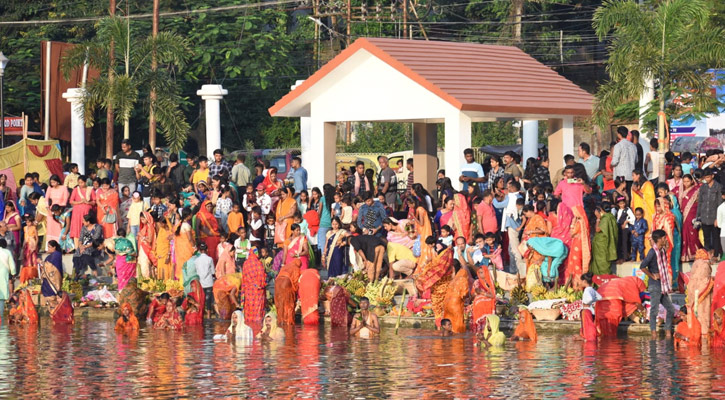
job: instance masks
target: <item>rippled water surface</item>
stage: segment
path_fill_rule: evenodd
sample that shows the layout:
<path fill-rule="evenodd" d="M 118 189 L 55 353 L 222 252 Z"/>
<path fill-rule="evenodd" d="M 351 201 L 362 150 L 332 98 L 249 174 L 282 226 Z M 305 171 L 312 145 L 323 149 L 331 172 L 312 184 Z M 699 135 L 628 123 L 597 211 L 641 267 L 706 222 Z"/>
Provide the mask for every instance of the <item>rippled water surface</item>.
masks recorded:
<path fill-rule="evenodd" d="M 381 337 L 373 340 L 347 339 L 345 332 L 327 327 L 296 327 L 289 331 L 286 343 L 277 345 L 254 344 L 246 347 L 212 341 L 213 334 L 223 332 L 226 326 L 220 322 L 180 333 L 154 331 L 144 327 L 136 338 L 115 335 L 111 321 L 79 320 L 70 328 L 53 327 L 43 319 L 44 325 L 35 329 L 1 326 L 0 331 L 0 398 L 210 398 L 233 397 L 262 398 L 558 398 L 725 398 L 725 354 L 672 349 L 672 344 L 662 340 L 653 343 L 642 336 L 587 345 L 575 336 L 541 334 L 538 343 L 509 343 L 501 350 L 483 351 L 473 346 L 473 336 L 438 338 L 427 330 L 402 329 L 397 337 L 391 328 L 385 329 Z"/>

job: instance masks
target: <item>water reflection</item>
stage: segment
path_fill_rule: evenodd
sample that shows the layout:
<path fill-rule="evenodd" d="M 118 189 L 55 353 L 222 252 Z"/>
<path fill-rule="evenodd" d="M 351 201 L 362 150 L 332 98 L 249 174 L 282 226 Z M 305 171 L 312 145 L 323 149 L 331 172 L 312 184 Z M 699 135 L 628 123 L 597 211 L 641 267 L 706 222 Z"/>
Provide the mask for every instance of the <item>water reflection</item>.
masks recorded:
<path fill-rule="evenodd" d="M 285 343 L 241 345 L 213 342 L 213 334 L 223 332 L 226 325 L 217 323 L 180 332 L 153 331 L 145 328 L 135 337 L 116 336 L 111 321 L 80 320 L 73 327 L 58 327 L 45 324 L 37 328 L 12 326 L 0 328 L 0 398 L 219 398 L 223 397 L 346 398 L 542 398 L 575 399 L 588 397 L 605 398 L 725 398 L 725 355 L 719 352 L 674 349 L 671 343 L 663 341 L 652 342 L 641 336 L 586 344 L 575 336 L 539 336 L 539 343 L 517 342 L 498 350 L 482 350 L 474 346 L 472 334 L 441 339 L 428 331 L 404 329 L 396 336 L 392 330 L 384 330 L 380 340 L 348 340 L 345 330 L 304 326 L 290 327 Z"/>

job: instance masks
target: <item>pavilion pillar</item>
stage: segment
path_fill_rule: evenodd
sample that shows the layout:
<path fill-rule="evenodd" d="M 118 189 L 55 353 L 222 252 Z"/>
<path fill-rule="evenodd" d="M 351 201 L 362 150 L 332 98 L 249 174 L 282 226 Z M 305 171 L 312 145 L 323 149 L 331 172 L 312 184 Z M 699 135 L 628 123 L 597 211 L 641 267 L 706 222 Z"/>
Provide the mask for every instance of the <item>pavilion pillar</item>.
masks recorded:
<path fill-rule="evenodd" d="M 77 164 L 79 169 L 79 174 L 85 174 L 85 137 L 84 112 L 82 104 L 82 100 L 84 95 L 84 89 L 80 88 L 69 88 L 62 96 L 70 103 L 71 111 L 71 162 Z"/>
<path fill-rule="evenodd" d="M 206 138 L 206 154 L 209 159 L 213 161 L 213 152 L 217 149 L 221 149 L 221 135 L 220 112 L 220 102 L 228 92 L 222 85 L 214 85 L 208 84 L 202 85 L 201 89 L 197 91 L 197 95 L 201 97 L 205 102 Z"/>
<path fill-rule="evenodd" d="M 538 120 L 527 120 L 522 122 L 522 164 L 525 169 L 526 163 L 529 158 L 538 158 Z"/>
<path fill-rule="evenodd" d="M 549 159 L 550 165 L 549 169 L 552 180 L 556 172 L 560 169 L 564 167 L 564 155 L 569 154 L 574 155 L 574 125 L 572 116 L 566 116 L 562 119 L 548 119 L 548 139 Z"/>
<path fill-rule="evenodd" d="M 422 184 L 430 193 L 435 187 L 438 165 L 437 154 L 437 124 L 413 123 L 413 142 L 414 182 Z"/>
<path fill-rule="evenodd" d="M 451 178 L 452 186 L 459 191 L 462 185 L 459 181 L 461 174 L 461 166 L 464 162 L 464 158 L 463 151 L 471 146 L 471 118 L 459 111 L 451 115 L 445 117 L 445 165 L 446 177 Z"/>
<path fill-rule="evenodd" d="M 313 148 L 312 141 L 311 124 L 312 122 L 310 117 L 300 117 L 300 122 L 301 153 L 300 155 L 302 162 L 303 167 L 309 171 L 309 166 L 315 156 L 315 152 Z"/>
<path fill-rule="evenodd" d="M 310 138 L 307 153 L 303 147 L 302 161 L 308 172 L 308 187 L 318 187 L 321 189 L 325 183 L 335 184 L 336 136 L 336 123 L 318 120 L 314 118 L 309 118 L 309 136 Z M 311 148 L 314 143 L 314 149 Z"/>

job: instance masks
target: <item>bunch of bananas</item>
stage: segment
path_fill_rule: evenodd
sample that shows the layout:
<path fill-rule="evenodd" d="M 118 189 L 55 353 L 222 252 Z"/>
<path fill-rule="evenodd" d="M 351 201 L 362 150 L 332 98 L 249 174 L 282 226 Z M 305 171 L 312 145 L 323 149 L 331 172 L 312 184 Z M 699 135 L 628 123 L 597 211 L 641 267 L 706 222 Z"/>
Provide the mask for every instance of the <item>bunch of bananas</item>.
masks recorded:
<path fill-rule="evenodd" d="M 74 295 L 73 297 L 74 301 L 80 301 L 83 296 L 83 288 L 80 282 L 71 279 L 65 278 L 62 283 L 62 291 L 70 293 Z"/>
<path fill-rule="evenodd" d="M 179 290 L 183 291 L 184 290 L 183 281 L 168 279 L 164 281 L 163 282 L 166 291 Z"/>
<path fill-rule="evenodd" d="M 546 291 L 543 293 L 535 295 L 535 300 L 546 300 L 565 299 L 569 303 L 573 303 L 577 301 L 577 300 L 581 300 L 583 292 L 575 290 L 572 288 L 561 287 L 554 291 Z M 532 294 L 534 293 L 532 290 Z"/>
<path fill-rule="evenodd" d="M 528 305 L 529 301 L 528 294 L 523 286 L 518 286 L 511 290 L 511 300 L 512 304 Z"/>
<path fill-rule="evenodd" d="M 393 304 L 392 301 L 396 291 L 396 286 L 390 281 L 388 277 L 386 277 L 379 281 L 368 283 L 365 289 L 365 295 L 370 301 L 373 306 L 389 306 Z"/>
<path fill-rule="evenodd" d="M 547 288 L 542 285 L 536 285 L 531 289 L 531 293 L 535 301 L 542 300 L 544 295 L 547 293 Z"/>

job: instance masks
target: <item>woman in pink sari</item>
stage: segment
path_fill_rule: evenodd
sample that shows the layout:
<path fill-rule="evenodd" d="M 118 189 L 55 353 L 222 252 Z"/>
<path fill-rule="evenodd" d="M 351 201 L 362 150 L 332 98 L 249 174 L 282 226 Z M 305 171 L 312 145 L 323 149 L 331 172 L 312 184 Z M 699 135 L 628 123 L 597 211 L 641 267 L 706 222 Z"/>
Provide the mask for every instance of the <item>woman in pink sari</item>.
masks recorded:
<path fill-rule="evenodd" d="M 51 206 L 56 204 L 64 208 L 65 208 L 68 203 L 69 195 L 67 187 L 61 184 L 60 178 L 56 175 L 52 175 L 49 179 L 49 186 L 46 192 L 47 209 L 50 210 Z M 51 239 L 59 242 L 62 228 L 61 224 L 54 218 L 46 218 L 47 223 L 46 228 L 46 245 Z"/>
<path fill-rule="evenodd" d="M 554 195 L 561 197 L 562 205 L 570 208 L 573 218 L 569 227 L 570 243 L 562 239 L 569 249 L 569 253 L 564 264 L 564 275 L 560 274 L 560 280 L 571 281 L 577 288 L 582 274 L 588 272 L 591 258 L 591 249 L 588 219 L 583 204 L 583 194 L 592 192 L 586 177 L 586 173 L 581 163 L 571 167 L 567 166 L 564 171 L 564 177 L 557 186 Z M 557 235 L 562 237 L 563 231 L 558 231 Z M 566 228 L 558 224 L 561 230 Z"/>
<path fill-rule="evenodd" d="M 5 204 L 5 212 L 3 220 L 6 224 L 9 231 L 13 234 L 15 242 L 15 248 L 9 249 L 17 256 L 19 255 L 19 251 L 21 244 L 20 238 L 20 234 L 22 227 L 21 219 L 15 202 L 11 200 Z"/>
<path fill-rule="evenodd" d="M 446 200 L 446 206 L 450 211 L 442 215 L 440 219 L 441 226 L 446 225 L 450 226 L 453 229 L 453 238 L 464 237 L 469 244 L 471 238 L 470 237 L 470 211 L 465 196 L 461 193 L 454 193 L 452 200 Z M 451 209 L 451 202 L 454 202 Z"/>
<path fill-rule="evenodd" d="M 78 240 L 80 236 L 84 216 L 88 214 L 96 203 L 95 191 L 91 187 L 87 187 L 85 180 L 79 179 L 77 188 L 76 186 L 73 191 L 70 198 L 70 203 L 72 206 L 70 236 L 75 242 L 75 247 L 78 248 Z"/>
<path fill-rule="evenodd" d="M 569 207 L 562 203 L 559 203 L 557 213 L 557 223 L 551 232 L 551 237 L 556 238 L 562 241 L 571 252 L 572 237 L 571 230 L 572 224 L 574 219 L 574 215 Z M 564 284 L 568 278 L 567 273 L 568 270 L 569 256 L 565 260 L 559 267 L 559 284 Z"/>
<path fill-rule="evenodd" d="M 698 203 L 698 194 L 700 185 L 696 184 L 691 175 L 687 174 L 682 177 L 682 187 L 673 189 L 673 193 L 676 195 L 681 207 L 683 217 L 682 238 L 681 261 L 686 262 L 694 260 L 697 250 L 702 248 L 699 237 L 699 230 L 694 229 L 692 222 L 696 218 Z"/>
<path fill-rule="evenodd" d="M 302 271 L 306 270 L 309 266 L 309 246 L 306 237 L 301 234 L 301 227 L 297 224 L 292 224 L 291 227 L 292 231 L 290 237 L 284 242 L 282 264 L 284 265 L 296 258 L 300 260 L 301 264 L 300 269 Z"/>
<path fill-rule="evenodd" d="M 119 213 L 119 199 L 118 192 L 110 187 L 110 181 L 107 177 L 101 180 L 101 186 L 96 193 L 97 201 L 97 213 L 98 223 L 102 226 L 105 238 L 110 238 L 116 235 L 116 230 L 118 225 Z"/>

